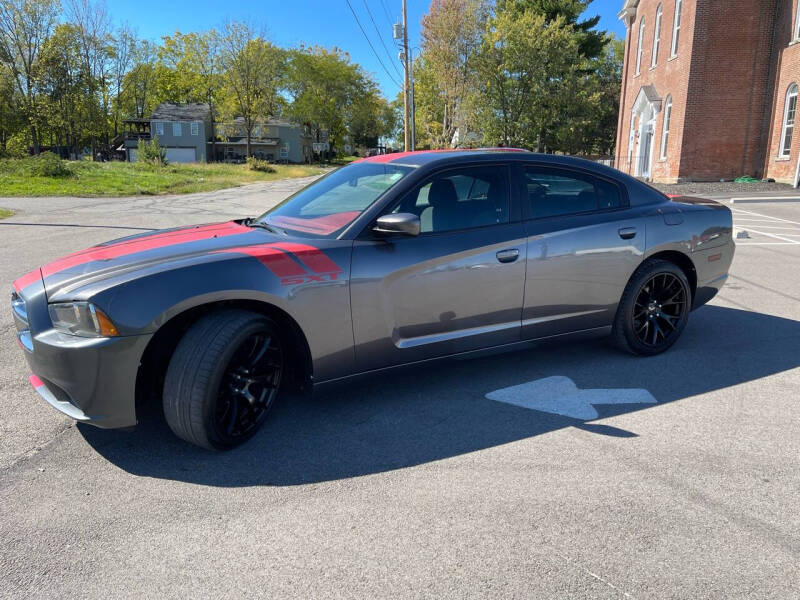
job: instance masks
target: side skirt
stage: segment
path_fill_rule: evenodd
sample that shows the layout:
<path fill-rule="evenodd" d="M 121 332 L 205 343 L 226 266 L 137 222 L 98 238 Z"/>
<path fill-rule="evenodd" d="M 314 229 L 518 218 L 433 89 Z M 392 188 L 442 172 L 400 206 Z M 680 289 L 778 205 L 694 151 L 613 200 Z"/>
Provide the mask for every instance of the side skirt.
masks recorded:
<path fill-rule="evenodd" d="M 458 360 L 469 360 L 487 356 L 491 356 L 538 346 L 554 341 L 592 339 L 611 335 L 612 325 L 601 327 L 509 343 L 482 349 L 468 351 L 444 356 L 376 369 L 318 382 L 312 383 L 312 393 L 321 392 L 376 375 L 398 372 L 417 366 L 440 362 Z"/>

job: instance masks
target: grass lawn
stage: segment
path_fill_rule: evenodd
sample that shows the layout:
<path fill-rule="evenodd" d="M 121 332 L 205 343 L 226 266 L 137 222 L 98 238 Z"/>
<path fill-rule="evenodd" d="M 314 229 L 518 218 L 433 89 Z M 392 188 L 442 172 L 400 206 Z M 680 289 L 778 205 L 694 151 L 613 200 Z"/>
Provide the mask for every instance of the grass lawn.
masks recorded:
<path fill-rule="evenodd" d="M 35 159 L 0 159 L 0 197 L 41 196 L 79 196 L 83 197 L 176 194 L 218 190 L 250 183 L 322 174 L 323 170 L 315 166 L 289 165 L 273 165 L 276 173 L 265 173 L 249 169 L 247 165 L 239 165 L 218 163 L 206 164 L 171 164 L 165 167 L 119 162 L 98 163 L 89 161 L 64 161 L 66 174 L 58 176 L 44 176 L 37 169 Z"/>
<path fill-rule="evenodd" d="M 15 213 L 14 212 L 6 209 L 0 208 L 0 219 L 3 219 L 11 216 Z"/>

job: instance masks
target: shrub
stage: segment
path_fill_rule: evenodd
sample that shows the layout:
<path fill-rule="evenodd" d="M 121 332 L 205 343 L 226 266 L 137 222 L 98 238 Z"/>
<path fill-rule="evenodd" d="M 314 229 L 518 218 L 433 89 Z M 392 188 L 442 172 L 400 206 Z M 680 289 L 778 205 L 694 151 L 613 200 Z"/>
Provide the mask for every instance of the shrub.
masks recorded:
<path fill-rule="evenodd" d="M 23 158 L 28 156 L 28 149 L 30 145 L 30 136 L 27 130 L 23 130 L 17 132 L 8 139 L 6 143 L 6 150 L 9 156 L 13 158 Z"/>
<path fill-rule="evenodd" d="M 252 157 L 247 157 L 247 164 L 249 169 L 255 171 L 266 173 L 275 173 L 276 171 L 270 164 L 268 161 L 256 158 L 251 156 Z"/>
<path fill-rule="evenodd" d="M 158 166 L 166 166 L 168 163 L 166 156 L 166 150 L 161 146 L 157 137 L 153 137 L 149 142 L 143 139 L 138 140 L 137 161 Z"/>
<path fill-rule="evenodd" d="M 63 177 L 71 175 L 71 171 L 66 163 L 58 156 L 51 152 L 45 152 L 41 154 L 25 160 L 28 164 L 31 175 L 46 177 Z"/>

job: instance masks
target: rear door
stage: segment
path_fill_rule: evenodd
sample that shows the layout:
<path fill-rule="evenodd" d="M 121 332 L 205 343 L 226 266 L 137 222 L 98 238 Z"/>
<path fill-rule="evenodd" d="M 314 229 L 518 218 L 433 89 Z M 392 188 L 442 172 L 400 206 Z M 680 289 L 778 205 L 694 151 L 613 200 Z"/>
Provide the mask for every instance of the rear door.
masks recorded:
<path fill-rule="evenodd" d="M 354 243 L 351 277 L 351 297 L 356 363 L 358 371 L 363 371 L 511 342 L 519 340 L 525 272 L 526 239 L 524 227 L 519 218 L 512 218 L 509 167 L 493 163 L 440 171 L 424 180 L 387 212 L 414 212 L 421 216 L 422 230 L 420 236 L 381 238 L 369 232 Z"/>
<path fill-rule="evenodd" d="M 625 187 L 618 182 L 585 171 L 531 164 L 521 166 L 518 172 L 527 240 L 527 275 L 522 321 L 522 339 L 532 339 L 611 325 L 619 301 L 629 278 L 640 263 L 645 249 L 645 223 L 629 209 Z"/>

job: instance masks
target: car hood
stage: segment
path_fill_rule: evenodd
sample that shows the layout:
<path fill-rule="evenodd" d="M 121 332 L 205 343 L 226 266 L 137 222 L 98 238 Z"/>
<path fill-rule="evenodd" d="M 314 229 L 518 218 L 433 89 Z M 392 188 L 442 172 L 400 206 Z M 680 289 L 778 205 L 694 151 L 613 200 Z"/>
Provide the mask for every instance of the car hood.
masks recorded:
<path fill-rule="evenodd" d="M 265 244 L 285 244 L 286 237 L 265 230 L 248 227 L 240 221 L 226 222 L 154 231 L 114 240 L 65 256 L 41 267 L 40 271 L 48 300 L 91 283 L 95 283 L 133 271 L 144 270 L 152 271 L 177 261 L 239 251 L 244 254 L 253 254 L 253 246 L 260 248 Z"/>

